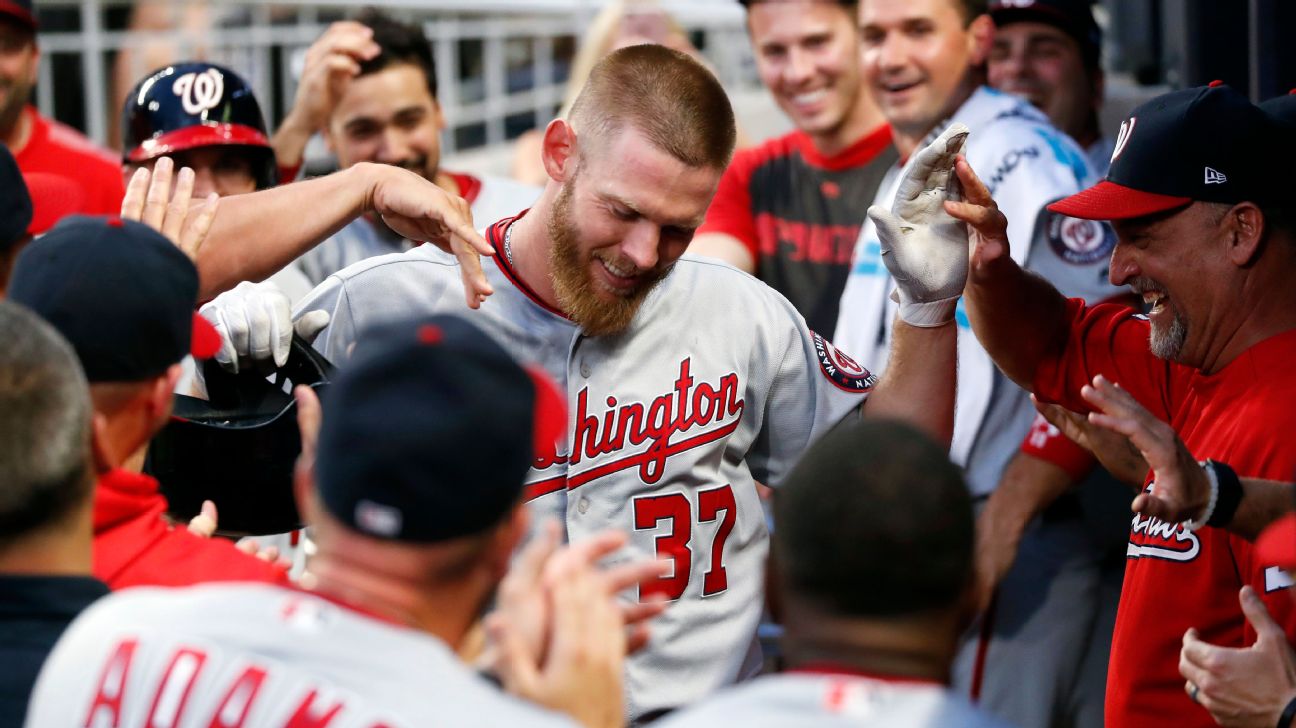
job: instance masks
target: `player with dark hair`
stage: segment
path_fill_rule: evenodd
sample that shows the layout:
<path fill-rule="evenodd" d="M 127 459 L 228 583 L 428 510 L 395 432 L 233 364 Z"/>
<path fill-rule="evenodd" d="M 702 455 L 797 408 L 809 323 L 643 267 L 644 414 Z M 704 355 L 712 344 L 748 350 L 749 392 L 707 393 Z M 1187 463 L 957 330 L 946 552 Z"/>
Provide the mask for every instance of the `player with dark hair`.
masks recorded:
<path fill-rule="evenodd" d="M 721 180 L 706 219 L 690 247 L 692 253 L 715 257 L 753 274 L 787 297 L 815 331 L 834 331 L 840 299 L 866 209 L 858 202 L 873 199 L 884 175 L 897 159 L 889 130 L 862 80 L 855 2 L 777 2 L 744 0 L 749 34 L 761 81 L 797 128 L 790 133 L 738 152 Z"/>
<path fill-rule="evenodd" d="M 596 66 L 568 118 L 549 123 L 543 146 L 549 185 L 528 213 L 493 224 L 486 233 L 495 253 L 484 270 L 494 294 L 481 303 L 475 319 L 520 359 L 543 365 L 565 394 L 572 415 L 565 442 L 535 458 L 526 492 L 536 512 L 559 514 L 573 543 L 607 526 L 630 530 L 636 548 L 672 560 L 673 572 L 641 590 L 641 598 L 663 594 L 672 604 L 654 625 L 654 642 L 627 662 L 627 712 L 640 720 L 683 705 L 757 670 L 761 660 L 756 635 L 768 531 L 754 481 L 777 485 L 807 445 L 862 405 L 867 416 L 906 417 L 939 439 L 949 436 L 954 368 L 953 327 L 898 327 L 894 356 L 905 363 L 881 382 L 808 328 L 786 299 L 750 277 L 712 260 L 683 256 L 734 148 L 733 113 L 722 86 L 708 70 L 684 54 L 651 44 L 616 50 Z M 370 260 L 331 277 L 298 306 L 298 320 L 319 310 L 331 319 L 314 345 L 344 370 L 349 351 L 364 351 L 369 329 L 398 315 L 463 310 L 459 265 L 442 252 L 427 245 L 403 255 Z M 263 317 L 264 299 L 233 290 L 202 309 L 241 349 L 274 349 L 273 332 L 292 329 L 285 317 Z M 952 133 L 916 156 L 903 199 L 918 212 L 937 216 L 940 198 L 920 193 L 948 172 L 963 137 Z M 950 238 L 897 237 L 893 264 L 926 267 L 927 254 L 967 261 L 960 225 Z M 958 268 L 941 278 L 901 273 L 919 300 L 961 288 Z"/>
<path fill-rule="evenodd" d="M 1056 127 L 1069 135 L 1086 151 L 1091 167 L 1105 174 L 1115 141 L 1102 133 L 1097 116 L 1104 99 L 1105 75 L 1100 63 L 1103 34 L 1094 18 L 1090 0 L 992 0 L 989 11 L 997 27 L 987 65 L 988 84 L 999 90 L 1020 95 L 1045 112 Z"/>
<path fill-rule="evenodd" d="M 0 654 L 0 724 L 22 726 L 30 693 L 42 663 L 62 632 L 77 613 L 108 591 L 104 584 L 91 576 L 91 518 L 94 477 L 90 453 L 91 407 L 86 382 L 73 351 L 52 327 L 21 306 L 0 300 L 0 335 L 6 343 L 0 350 L 0 504 Z"/>
<path fill-rule="evenodd" d="M 847 422 L 811 446 L 775 495 L 770 578 L 771 601 L 778 605 L 785 628 L 786 673 L 759 678 L 682 712 L 662 726 L 783 726 L 796 724 L 874 726 L 1000 726 L 949 689 L 950 668 L 963 629 L 972 614 L 975 582 L 972 557 L 973 527 L 971 500 L 959 469 L 950 462 L 944 449 L 911 427 L 891 422 Z"/>
<path fill-rule="evenodd" d="M 294 105 L 272 140 L 281 165 L 299 165 L 307 140 L 319 131 L 343 169 L 367 161 L 398 166 L 413 171 L 447 192 L 469 201 L 474 220 L 482 227 L 532 204 L 540 190 L 507 179 L 452 172 L 441 168 L 440 134 L 447 126 L 437 94 L 437 75 L 430 43 L 419 26 L 401 23 L 371 8 L 350 21 L 335 23 L 309 49 Z M 300 257 L 295 266 L 315 285 L 345 267 L 369 257 L 404 251 L 417 244 L 386 227 L 379 218 L 358 219 Z"/>
<path fill-rule="evenodd" d="M 659 568 L 634 564 L 604 572 L 592 564 L 625 541 L 612 533 L 555 553 L 551 538 L 541 538 L 518 557 L 508 585 L 500 587 L 515 547 L 528 529 L 529 512 L 522 502 L 522 479 L 536 450 L 561 432 L 565 413 L 545 377 L 525 371 L 481 331 L 458 317 L 397 321 L 377 330 L 327 394 L 322 422 L 320 404 L 306 386 L 296 390 L 303 449 L 296 471 L 296 495 L 315 532 L 317 551 L 302 589 L 266 584 L 206 585 L 189 589 L 131 589 L 106 599 L 75 622 L 50 657 L 32 696 L 30 725 L 122 725 L 573 726 L 608 728 L 621 725 L 621 666 L 627 644 L 614 593 Z M 461 662 L 455 652 L 497 589 L 505 602 L 521 586 L 539 613 L 495 615 L 490 626 L 504 653 L 501 674 L 505 682 L 550 711 L 505 695 Z M 548 648 L 533 653 L 520 644 L 532 639 Z"/>
<path fill-rule="evenodd" d="M 1296 231 L 1293 227 L 1291 189 L 1284 178 L 1292 163 L 1286 132 L 1238 92 L 1216 83 L 1162 95 L 1135 109 L 1122 125 L 1107 180 L 1053 205 L 1059 213 L 1111 221 L 1119 239 L 1109 264 L 1112 283 L 1130 284 L 1151 308 L 1146 318 L 1126 308 L 1067 299 L 1039 278 L 1025 274 L 1011 256 L 1004 218 L 965 164 L 957 169 L 970 203 L 950 210 L 976 229 L 967 298 L 976 333 L 1005 373 L 1040 398 L 1085 413 L 1091 407 L 1081 393 L 1098 375 L 1117 383 L 1159 419 L 1169 423 L 1195 456 L 1226 462 L 1241 476 L 1286 480 L 1296 469 L 1296 454 L 1272 434 L 1296 430 L 1296 383 L 1286 375 L 1296 342 L 1296 293 L 1290 283 L 1296 264 Z M 1214 722 L 1179 676 L 1177 654 L 1190 627 L 1206 640 L 1243 647 L 1255 638 L 1236 600 L 1240 587 L 1251 585 L 1289 635 L 1296 634 L 1296 618 L 1281 570 L 1261 559 L 1246 540 L 1215 527 L 1231 520 L 1238 500 L 1214 499 L 1184 523 L 1136 513 L 1131 525 L 1126 572 L 1111 654 L 1105 716 L 1108 726 L 1211 726 Z"/>

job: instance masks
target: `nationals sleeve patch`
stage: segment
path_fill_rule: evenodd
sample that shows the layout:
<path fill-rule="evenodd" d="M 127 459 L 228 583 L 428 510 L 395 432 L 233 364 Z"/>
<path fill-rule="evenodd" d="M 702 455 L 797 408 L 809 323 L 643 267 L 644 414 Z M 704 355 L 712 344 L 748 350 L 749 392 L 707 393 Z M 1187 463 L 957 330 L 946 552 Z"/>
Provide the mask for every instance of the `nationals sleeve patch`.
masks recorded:
<path fill-rule="evenodd" d="M 838 387 L 847 391 L 859 393 L 869 392 L 876 384 L 877 378 L 847 355 L 837 349 L 833 344 L 817 333 L 811 332 L 817 357 L 822 371 L 826 377 Z"/>
<path fill-rule="evenodd" d="M 1109 256 L 1115 245 L 1115 235 L 1109 226 L 1095 220 L 1083 220 L 1052 213 L 1048 222 L 1048 240 L 1054 252 L 1066 262 L 1078 265 L 1090 264 Z"/>

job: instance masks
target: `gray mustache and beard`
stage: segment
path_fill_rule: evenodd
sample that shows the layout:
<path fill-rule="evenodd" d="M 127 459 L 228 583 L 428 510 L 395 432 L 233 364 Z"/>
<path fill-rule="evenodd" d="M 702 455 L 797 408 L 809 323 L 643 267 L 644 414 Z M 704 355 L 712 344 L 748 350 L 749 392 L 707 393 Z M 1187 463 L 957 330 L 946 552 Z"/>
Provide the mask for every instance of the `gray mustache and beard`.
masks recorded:
<path fill-rule="evenodd" d="M 1149 334 L 1149 349 L 1154 356 L 1169 361 L 1177 361 L 1182 352 L 1189 330 L 1189 322 L 1186 316 L 1177 308 L 1173 299 L 1169 299 L 1160 305 L 1170 308 L 1171 321 L 1168 327 L 1152 319 Z M 1130 282 L 1131 288 L 1140 295 L 1147 291 L 1166 293 L 1166 288 L 1150 278 L 1139 277 Z"/>
<path fill-rule="evenodd" d="M 651 272 L 629 296 L 615 296 L 609 301 L 599 296 L 589 269 L 590 258 L 582 256 L 578 243 L 579 237 L 572 215 L 572 191 L 575 181 L 574 177 L 568 180 L 556 197 L 551 216 L 547 222 L 547 231 L 551 241 L 550 264 L 554 287 L 560 308 L 590 336 L 599 336 L 620 333 L 629 326 L 642 303 L 655 286 L 671 272 L 673 265 Z M 634 267 L 632 263 L 624 262 L 629 267 Z"/>

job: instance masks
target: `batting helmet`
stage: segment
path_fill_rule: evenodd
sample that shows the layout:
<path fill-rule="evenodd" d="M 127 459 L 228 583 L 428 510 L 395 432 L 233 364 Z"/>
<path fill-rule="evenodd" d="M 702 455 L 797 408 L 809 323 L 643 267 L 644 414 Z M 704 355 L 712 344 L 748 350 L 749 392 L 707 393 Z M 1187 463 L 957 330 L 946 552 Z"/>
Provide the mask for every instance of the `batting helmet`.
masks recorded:
<path fill-rule="evenodd" d="M 252 89 L 240 76 L 225 67 L 205 62 L 186 62 L 165 67 L 148 75 L 132 89 L 125 103 L 122 119 L 124 162 L 138 164 L 165 155 L 196 148 L 231 145 L 245 148 L 253 162 L 252 169 L 259 190 L 273 186 L 277 179 L 277 169 L 263 116 Z"/>
<path fill-rule="evenodd" d="M 176 394 L 172 420 L 151 440 L 144 470 L 159 480 L 173 518 L 185 522 L 200 512 L 203 500 L 212 500 L 217 506 L 221 532 L 257 535 L 289 532 L 302 526 L 293 495 L 293 467 L 301 449 L 295 402 L 285 382 L 308 385 L 320 393 L 332 375 L 333 366 L 303 340 L 295 336 L 288 360 L 272 381 L 254 372 L 229 374 L 213 361 L 203 363 L 209 400 Z"/>

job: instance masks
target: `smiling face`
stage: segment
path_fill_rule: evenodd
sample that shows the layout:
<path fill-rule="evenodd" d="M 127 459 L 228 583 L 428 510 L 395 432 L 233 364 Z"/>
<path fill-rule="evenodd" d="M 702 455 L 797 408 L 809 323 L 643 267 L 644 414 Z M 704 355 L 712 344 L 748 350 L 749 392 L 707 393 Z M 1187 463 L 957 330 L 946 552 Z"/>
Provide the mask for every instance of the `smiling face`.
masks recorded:
<path fill-rule="evenodd" d="M 1222 245 L 1215 245 L 1222 219 L 1218 206 L 1198 202 L 1175 211 L 1128 220 L 1112 221 L 1118 240 L 1110 265 L 1110 281 L 1116 286 L 1129 285 L 1151 307 L 1148 315 L 1151 325 L 1149 348 L 1157 357 L 1199 368 L 1213 345 L 1207 339 L 1213 323 L 1231 302 L 1229 272 L 1235 267 L 1219 255 Z"/>
<path fill-rule="evenodd" d="M 563 181 L 546 224 L 551 242 L 550 261 L 554 288 L 560 307 L 590 335 L 614 334 L 626 328 L 653 287 L 669 274 L 674 264 L 684 252 L 703 219 L 722 171 L 711 167 L 691 167 L 651 144 L 633 127 L 623 127 L 601 146 L 594 140 L 594 149 L 585 149 L 574 172 Z"/>
<path fill-rule="evenodd" d="M 859 39 L 850 7 L 830 2 L 760 2 L 749 6 L 748 25 L 760 78 L 781 108 L 799 129 L 819 141 L 824 147 L 846 146 L 866 130 L 853 127 L 866 124 L 875 113 L 862 87 Z"/>
<path fill-rule="evenodd" d="M 1095 81 L 1086 70 L 1079 43 L 1055 26 L 1037 22 L 1014 22 L 997 29 L 987 66 L 989 84 L 996 89 L 1023 96 L 1046 114 L 1054 125 L 1074 138 L 1082 139 L 1093 115 L 1100 95 L 1095 87 Z"/>
<path fill-rule="evenodd" d="M 445 124 L 440 107 L 430 90 L 423 69 L 411 63 L 394 63 L 378 71 L 356 77 L 349 82 L 332 115 L 324 136 L 344 169 L 358 162 L 374 162 L 404 167 L 434 182 L 439 165 L 439 134 Z"/>
<path fill-rule="evenodd" d="M 979 67 L 986 58 L 993 25 L 988 16 L 981 16 L 967 23 L 956 0 L 860 0 L 859 23 L 862 44 L 865 79 L 879 108 L 898 134 L 920 139 L 966 100 L 979 82 Z"/>

